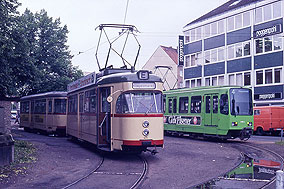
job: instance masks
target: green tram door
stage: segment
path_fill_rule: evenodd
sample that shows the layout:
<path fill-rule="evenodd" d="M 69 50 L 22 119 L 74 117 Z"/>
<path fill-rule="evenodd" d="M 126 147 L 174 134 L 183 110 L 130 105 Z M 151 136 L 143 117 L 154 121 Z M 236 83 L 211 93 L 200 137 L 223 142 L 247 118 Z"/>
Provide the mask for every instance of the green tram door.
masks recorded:
<path fill-rule="evenodd" d="M 103 148 L 108 149 L 110 148 L 111 136 L 111 104 L 107 101 L 107 97 L 109 96 L 111 92 L 110 93 L 111 88 L 109 87 L 100 87 L 102 88 L 98 88 L 98 103 L 99 107 L 98 114 L 98 125 L 97 129 L 98 143 L 98 148 Z"/>
<path fill-rule="evenodd" d="M 218 95 L 216 94 L 206 94 L 205 96 L 204 94 L 205 101 L 205 105 L 204 122 L 204 132 L 209 134 L 213 134 L 215 135 L 217 134 L 218 124 L 219 119 L 218 116 Z"/>

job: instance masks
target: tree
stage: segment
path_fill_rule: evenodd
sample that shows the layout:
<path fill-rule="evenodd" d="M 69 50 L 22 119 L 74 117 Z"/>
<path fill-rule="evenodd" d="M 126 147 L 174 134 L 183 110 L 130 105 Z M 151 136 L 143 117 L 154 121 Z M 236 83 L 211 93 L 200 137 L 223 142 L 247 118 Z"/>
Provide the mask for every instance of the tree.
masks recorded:
<path fill-rule="evenodd" d="M 5 0 L 0 2 L 0 17 L 1 15 L 0 25 L 0 96 L 20 96 L 50 91 L 62 90 L 66 90 L 68 83 L 77 79 L 83 75 L 81 70 L 72 66 L 71 61 L 72 57 L 66 44 L 68 31 L 66 25 L 61 27 L 60 19 L 55 19 L 48 17 L 47 13 L 44 9 L 38 13 L 34 14 L 31 11 L 27 10 L 21 15 L 18 14 L 16 10 L 19 5 L 18 0 Z"/>
<path fill-rule="evenodd" d="M 12 68 L 10 67 L 11 63 L 9 58 L 13 56 L 13 51 L 14 43 L 12 35 L 13 27 L 14 22 L 18 14 L 16 10 L 19 5 L 19 3 L 15 0 L 1 0 L 0 3 L 0 58 L 0 97 L 3 97 L 7 95 L 11 95 L 15 93 L 17 91 L 16 90 L 13 84 L 14 77 L 11 74 Z"/>

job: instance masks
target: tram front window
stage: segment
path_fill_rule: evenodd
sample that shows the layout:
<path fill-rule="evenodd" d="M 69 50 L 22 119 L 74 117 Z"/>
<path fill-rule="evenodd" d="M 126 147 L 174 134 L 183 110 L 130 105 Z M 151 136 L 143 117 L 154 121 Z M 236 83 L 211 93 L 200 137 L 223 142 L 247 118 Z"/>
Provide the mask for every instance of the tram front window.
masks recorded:
<path fill-rule="evenodd" d="M 252 95 L 251 90 L 247 89 L 230 89 L 230 98 L 231 114 L 234 115 L 251 115 L 253 114 L 252 99 Z"/>
<path fill-rule="evenodd" d="M 162 94 L 157 92 L 128 92 L 120 95 L 117 100 L 116 107 L 116 112 L 119 113 L 162 113 Z"/>

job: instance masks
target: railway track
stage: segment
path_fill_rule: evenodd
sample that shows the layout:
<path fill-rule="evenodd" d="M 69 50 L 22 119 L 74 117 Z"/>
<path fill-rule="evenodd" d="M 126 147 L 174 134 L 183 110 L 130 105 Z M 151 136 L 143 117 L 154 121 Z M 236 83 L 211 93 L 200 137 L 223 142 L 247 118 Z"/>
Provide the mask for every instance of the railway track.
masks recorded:
<path fill-rule="evenodd" d="M 94 183 L 94 186 L 98 180 L 98 178 L 101 179 L 109 180 L 112 178 L 108 178 L 112 175 L 116 176 L 120 176 L 120 177 L 124 175 L 127 176 L 139 176 L 133 183 L 131 186 L 127 186 L 127 188 L 134 189 L 138 188 L 145 178 L 148 171 L 148 165 L 147 161 L 144 157 L 140 156 L 135 156 L 142 162 L 143 166 L 143 168 L 141 172 L 127 172 L 129 173 L 117 172 L 114 167 L 114 169 L 112 169 L 109 165 L 105 165 L 111 163 L 105 163 L 108 161 L 112 161 L 112 166 L 115 167 L 113 164 L 114 161 L 109 159 L 104 156 L 102 156 L 101 160 L 98 165 L 97 167 L 96 167 L 87 174 L 86 175 L 63 187 L 60 189 L 80 188 L 82 184 L 83 186 L 85 181 L 90 183 L 87 185 L 89 186 L 93 184 L 89 182 L 92 182 Z M 119 186 L 115 187 L 119 189 Z M 111 181 L 109 183 L 111 186 Z M 91 181 L 89 180 L 87 179 L 91 179 Z M 121 187 L 124 188 L 126 187 Z"/>
<path fill-rule="evenodd" d="M 248 149 L 260 152 L 269 154 L 279 161 L 280 163 L 280 167 L 279 169 L 283 170 L 284 166 L 283 164 L 284 162 L 284 157 L 274 151 L 265 148 L 259 147 L 254 146 L 246 143 L 238 143 L 237 146 L 241 146 L 247 150 L 245 150 L 240 152 L 241 160 L 237 166 L 236 166 L 226 173 L 223 174 L 216 178 L 211 179 L 197 185 L 190 187 L 191 188 L 212 188 L 212 186 L 216 186 L 216 182 L 217 183 L 225 179 L 229 186 L 231 181 L 231 186 L 236 183 L 236 181 L 246 182 L 247 183 L 249 182 L 254 183 L 258 182 L 259 186 L 255 188 L 267 189 L 272 187 L 271 186 L 276 180 L 276 175 L 269 179 L 262 179 L 264 180 L 259 179 L 255 179 L 235 178 L 228 178 L 224 175 L 228 175 L 228 173 L 240 166 L 245 160 L 245 156 L 250 156 L 250 153 L 248 153 Z M 234 185 L 235 186 L 237 187 L 238 186 Z"/>

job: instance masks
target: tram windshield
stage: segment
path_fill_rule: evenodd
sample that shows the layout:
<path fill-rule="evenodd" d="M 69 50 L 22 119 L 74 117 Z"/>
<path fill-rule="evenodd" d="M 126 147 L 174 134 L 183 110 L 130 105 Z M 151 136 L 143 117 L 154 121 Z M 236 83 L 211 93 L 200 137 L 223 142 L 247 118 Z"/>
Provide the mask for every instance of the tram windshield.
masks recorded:
<path fill-rule="evenodd" d="M 162 113 L 162 94 L 159 92 L 127 92 L 120 95 L 117 100 L 116 107 L 116 112 L 119 113 L 146 113 L 144 114 L 151 113 Z"/>
<path fill-rule="evenodd" d="M 251 115 L 253 114 L 252 99 L 252 95 L 251 90 L 247 89 L 230 89 L 230 98 L 231 114 L 234 115 Z"/>

